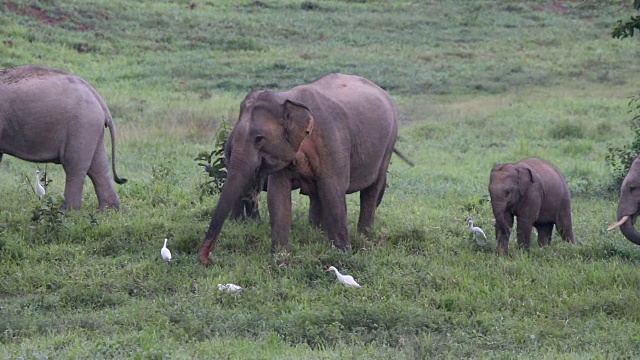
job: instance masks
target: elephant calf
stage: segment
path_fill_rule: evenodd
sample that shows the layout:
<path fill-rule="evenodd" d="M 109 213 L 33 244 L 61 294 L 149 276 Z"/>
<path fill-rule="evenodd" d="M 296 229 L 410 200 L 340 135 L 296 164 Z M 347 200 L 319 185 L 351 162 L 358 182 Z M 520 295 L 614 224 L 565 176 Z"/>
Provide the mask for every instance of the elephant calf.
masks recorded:
<path fill-rule="evenodd" d="M 123 184 L 127 180 L 116 175 L 115 140 L 115 131 L 113 121 L 107 106 L 101 96 L 83 79 L 58 69 L 38 66 L 27 65 L 6 69 L 0 71 L 0 154 L 5 153 L 27 161 L 62 164 L 66 177 L 63 208 L 80 209 L 84 182 L 87 174 L 91 180 L 97 195 L 100 208 L 119 208 L 120 200 L 115 191 L 109 175 L 109 162 L 104 142 L 104 127 L 109 128 L 112 144 L 112 163 L 113 177 L 116 183 Z"/>
<path fill-rule="evenodd" d="M 551 240 L 554 223 L 560 235 L 566 242 L 574 243 L 572 223 L 570 192 L 566 180 L 557 168 L 548 162 L 537 158 L 527 158 L 515 163 L 499 164 L 491 170 L 489 188 L 495 223 L 495 229 L 497 245 L 496 253 L 508 253 L 508 243 L 515 216 L 518 222 L 517 229 L 518 245 L 528 251 L 530 247 L 532 226 L 538 231 L 538 246 L 548 245 Z"/>

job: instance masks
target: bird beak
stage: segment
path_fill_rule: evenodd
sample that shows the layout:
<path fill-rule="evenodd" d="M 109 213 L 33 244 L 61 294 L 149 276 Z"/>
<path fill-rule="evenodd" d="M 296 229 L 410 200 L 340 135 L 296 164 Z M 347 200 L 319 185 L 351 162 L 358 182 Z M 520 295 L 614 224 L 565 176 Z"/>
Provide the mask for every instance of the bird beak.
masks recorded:
<path fill-rule="evenodd" d="M 329 269 L 325 269 L 324 272 L 329 272 L 330 270 Z"/>

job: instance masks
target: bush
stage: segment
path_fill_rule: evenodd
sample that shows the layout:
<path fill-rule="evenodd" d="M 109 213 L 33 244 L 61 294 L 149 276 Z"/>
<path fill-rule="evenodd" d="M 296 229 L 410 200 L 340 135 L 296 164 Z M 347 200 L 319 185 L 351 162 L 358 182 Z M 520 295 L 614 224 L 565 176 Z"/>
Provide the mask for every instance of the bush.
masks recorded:
<path fill-rule="evenodd" d="M 200 194 L 199 199 L 201 203 L 204 196 L 216 194 L 221 192 L 225 182 L 227 174 L 226 166 L 224 162 L 224 150 L 229 134 L 229 129 L 224 121 L 218 131 L 215 148 L 212 152 L 201 152 L 193 159 L 198 162 L 198 166 L 203 166 L 203 171 L 210 179 L 200 185 Z"/>
<path fill-rule="evenodd" d="M 612 167 L 613 177 L 612 187 L 616 189 L 620 187 L 624 178 L 628 172 L 633 161 L 640 152 L 640 96 L 634 96 L 629 103 L 629 113 L 633 113 L 633 117 L 630 122 L 634 135 L 633 141 L 629 144 L 621 147 L 608 146 L 607 154 L 605 156 L 606 162 Z"/>

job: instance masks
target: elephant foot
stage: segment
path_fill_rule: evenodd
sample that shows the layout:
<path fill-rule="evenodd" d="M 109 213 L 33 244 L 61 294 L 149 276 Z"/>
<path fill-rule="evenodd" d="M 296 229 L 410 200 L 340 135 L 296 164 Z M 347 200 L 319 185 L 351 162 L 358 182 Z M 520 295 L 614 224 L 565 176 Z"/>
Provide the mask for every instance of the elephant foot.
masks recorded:
<path fill-rule="evenodd" d="M 352 251 L 352 247 L 350 243 L 342 244 L 331 241 L 332 248 L 336 248 L 341 251 L 346 252 L 350 252 Z"/>

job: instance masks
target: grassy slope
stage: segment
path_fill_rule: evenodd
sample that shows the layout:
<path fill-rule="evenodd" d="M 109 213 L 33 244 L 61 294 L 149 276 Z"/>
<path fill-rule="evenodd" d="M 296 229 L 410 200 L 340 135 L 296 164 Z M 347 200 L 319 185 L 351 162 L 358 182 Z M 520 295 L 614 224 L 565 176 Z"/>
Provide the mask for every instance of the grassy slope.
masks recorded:
<path fill-rule="evenodd" d="M 120 213 L 96 213 L 92 185 L 87 182 L 84 211 L 35 223 L 30 216 L 40 205 L 24 180 L 36 166 L 7 156 L 0 165 L 0 330 L 0 357 L 125 357 L 336 358 L 496 357 L 565 358 L 632 356 L 638 353 L 638 250 L 618 234 L 603 231 L 615 215 L 615 192 L 609 189 L 609 170 L 603 160 L 607 145 L 628 142 L 627 97 L 638 92 L 631 75 L 639 71 L 637 40 L 613 41 L 607 34 L 616 19 L 628 16 L 629 6 L 622 1 L 606 7 L 590 2 L 558 2 L 483 1 L 379 2 L 217 1 L 199 2 L 190 10 L 188 1 L 46 1 L 31 7 L 27 1 L 0 2 L 0 67 L 36 62 L 69 70 L 88 80 L 104 95 L 117 121 L 119 172 L 131 182 L 117 188 L 124 205 Z M 389 185 L 373 237 L 351 236 L 357 252 L 351 256 L 331 251 L 324 237 L 306 226 L 306 198 L 294 196 L 293 257 L 269 256 L 269 225 L 227 223 L 209 269 L 195 265 L 195 250 L 204 234 L 215 199 L 198 202 L 198 186 L 204 179 L 192 158 L 200 151 L 212 149 L 215 132 L 222 121 L 234 122 L 240 100 L 252 88 L 283 89 L 333 71 L 362 74 L 388 89 L 399 105 L 403 126 L 398 146 L 418 164 L 412 169 L 395 159 L 390 169 Z M 556 241 L 548 248 L 525 255 L 514 249 L 512 258 L 496 258 L 493 239 L 485 249 L 474 246 L 463 224 L 468 214 L 493 238 L 493 218 L 486 198 L 489 169 L 497 162 L 514 161 L 526 156 L 539 156 L 553 161 L 567 175 L 574 198 L 575 247 Z M 320 269 L 330 264 L 353 274 L 365 287 L 356 291 L 342 287 Z M 48 192 L 61 196 L 64 174 L 59 167 L 48 166 L 53 180 Z M 234 282 L 250 289 L 238 296 L 218 293 L 216 283 Z M 176 262 L 163 264 L 158 254 L 163 237 L 168 237 Z M 357 216 L 357 196 L 349 196 L 349 219 L 353 230 Z"/>

